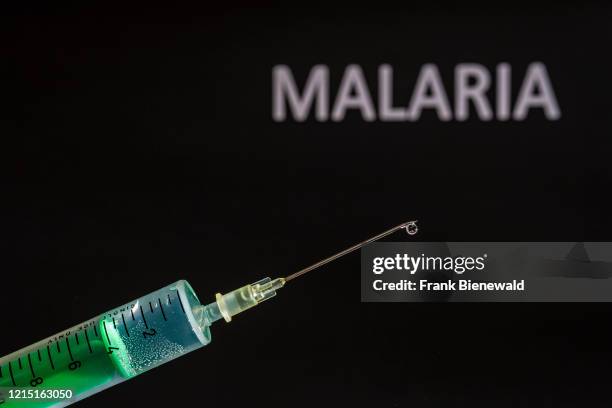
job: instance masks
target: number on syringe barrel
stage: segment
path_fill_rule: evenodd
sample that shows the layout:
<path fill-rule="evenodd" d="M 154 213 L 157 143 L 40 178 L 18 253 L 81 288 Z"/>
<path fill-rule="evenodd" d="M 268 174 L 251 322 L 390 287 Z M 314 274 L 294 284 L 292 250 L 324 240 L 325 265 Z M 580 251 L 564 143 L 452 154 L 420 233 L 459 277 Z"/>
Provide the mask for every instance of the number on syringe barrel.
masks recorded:
<path fill-rule="evenodd" d="M 42 377 L 35 377 L 37 378 L 33 378 L 30 382 L 30 385 L 33 387 L 37 387 L 37 386 L 42 384 L 44 380 L 43 379 Z"/>
<path fill-rule="evenodd" d="M 79 361 L 78 360 L 71 362 L 68 366 L 69 370 L 74 371 L 81 367 L 82 365 L 83 364 Z"/>
<path fill-rule="evenodd" d="M 156 329 L 152 328 L 151 329 L 143 331 L 143 337 L 146 338 L 149 336 L 155 336 L 157 333 Z"/>

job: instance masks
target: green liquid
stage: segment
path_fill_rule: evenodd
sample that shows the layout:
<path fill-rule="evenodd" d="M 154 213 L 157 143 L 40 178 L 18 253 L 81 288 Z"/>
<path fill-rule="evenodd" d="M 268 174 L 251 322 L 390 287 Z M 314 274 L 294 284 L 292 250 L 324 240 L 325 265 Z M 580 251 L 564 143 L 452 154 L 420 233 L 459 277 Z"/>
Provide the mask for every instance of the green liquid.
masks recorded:
<path fill-rule="evenodd" d="M 192 351 L 209 343 L 211 339 L 209 326 L 201 327 L 192 314 L 193 307 L 201 305 L 187 281 L 179 281 L 174 284 L 111 311 L 51 339 L 46 343 L 21 350 L 10 358 L 0 359 L 0 408 L 10 408 L 14 407 L 33 408 L 60 407 L 87 397 Z M 72 399 L 39 399 L 9 398 L 11 389 L 15 395 L 23 390 L 27 396 L 29 391 L 58 390 L 72 390 Z"/>
<path fill-rule="evenodd" d="M 12 378 L 7 364 L 2 367 L 2 378 L 0 378 L 0 387 L 10 387 L 14 390 L 22 389 L 26 391 L 31 390 L 71 390 L 74 397 L 84 393 L 94 393 L 122 380 L 101 339 L 90 341 L 91 352 L 81 333 L 81 342 L 77 346 L 75 336 L 69 337 L 70 353 L 65 339 L 50 345 L 48 351 L 46 346 L 36 351 L 29 353 L 29 361 L 27 355 L 22 357 L 18 360 L 11 362 Z M 9 391 L 5 389 L 0 400 L 4 399 L 4 403 L 0 403 L 0 408 L 22 407 L 27 408 L 43 408 L 52 406 L 67 400 L 49 399 L 9 399 Z M 42 383 L 36 384 L 38 379 L 42 379 Z M 57 344 L 61 345 L 58 353 Z M 36 376 L 32 376 L 32 369 Z M 21 369 L 18 362 L 21 361 Z M 32 365 L 30 369 L 30 360 Z"/>

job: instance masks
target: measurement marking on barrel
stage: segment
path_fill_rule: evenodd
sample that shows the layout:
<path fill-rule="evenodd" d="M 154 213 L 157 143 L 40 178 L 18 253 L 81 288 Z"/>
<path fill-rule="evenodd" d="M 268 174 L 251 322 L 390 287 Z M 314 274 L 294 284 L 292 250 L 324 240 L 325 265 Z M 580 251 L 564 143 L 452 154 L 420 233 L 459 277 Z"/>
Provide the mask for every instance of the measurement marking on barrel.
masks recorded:
<path fill-rule="evenodd" d="M 75 361 L 74 360 L 70 346 L 69 342 L 69 338 L 67 336 L 66 341 L 67 347 L 69 355 L 71 361 Z"/>
<path fill-rule="evenodd" d="M 9 371 L 13 386 L 16 386 L 16 384 L 13 373 L 12 368 L 11 362 L 9 360 Z"/>
<path fill-rule="evenodd" d="M 111 345 L 112 344 L 108 334 L 106 326 L 106 322 L 104 320 L 103 322 L 103 326 L 106 337 L 109 345 Z"/>
<path fill-rule="evenodd" d="M 150 329 L 149 328 L 147 321 L 145 317 L 144 311 L 141 305 L 140 308 L 140 309 L 144 324 L 145 324 L 146 329 Z"/>
<path fill-rule="evenodd" d="M 114 317 L 112 318 L 113 324 L 113 326 L 116 331 L 116 321 Z"/>
<path fill-rule="evenodd" d="M 98 334 L 96 325 L 93 326 L 94 332 L 96 337 L 99 337 L 99 334 Z"/>
<path fill-rule="evenodd" d="M 42 357 L 40 352 L 40 348 L 39 350 L 38 348 L 37 353 L 39 361 L 42 361 Z"/>
<path fill-rule="evenodd" d="M 134 309 L 130 309 L 131 315 L 134 322 L 135 320 L 135 318 L 133 310 Z"/>
<path fill-rule="evenodd" d="M 149 302 L 150 309 L 151 313 L 154 313 L 153 308 L 151 302 Z"/>
<path fill-rule="evenodd" d="M 21 358 L 19 356 L 18 361 L 19 368 L 20 370 L 23 369 L 22 364 Z"/>
<path fill-rule="evenodd" d="M 30 355 L 30 353 L 28 353 L 28 361 L 30 368 L 33 379 L 37 377 L 34 371 Z"/>
<path fill-rule="evenodd" d="M 53 362 L 49 346 L 47 346 L 47 351 L 50 363 L 53 370 L 55 370 L 54 362 Z"/>
<path fill-rule="evenodd" d="M 185 313 L 185 309 L 184 309 L 182 300 L 179 292 L 177 292 L 177 297 L 179 301 L 181 309 L 182 309 L 183 313 Z"/>
<path fill-rule="evenodd" d="M 79 342 L 78 332 L 76 333 L 75 334 L 75 340 L 77 345 L 81 344 Z"/>
<path fill-rule="evenodd" d="M 56 343 L 57 352 L 59 353 L 61 352 L 60 348 L 60 344 L 58 340 Z"/>
<path fill-rule="evenodd" d="M 3 376 L 2 370 L 2 366 L 0 364 L 0 378 L 4 377 Z"/>
<path fill-rule="evenodd" d="M 93 352 L 90 342 L 88 334 L 87 329 L 85 329 L 85 336 L 88 346 L 90 354 L 91 353 L 93 353 Z"/>
<path fill-rule="evenodd" d="M 169 304 L 172 304 L 170 296 L 170 294 L 167 295 Z"/>
<path fill-rule="evenodd" d="M 162 315 L 164 319 L 164 321 L 168 321 L 167 320 L 164 310 L 162 302 L 161 304 L 161 299 L 158 298 L 158 301 Z"/>
<path fill-rule="evenodd" d="M 123 313 L 121 314 L 122 320 L 127 337 L 130 337 L 129 331 L 127 326 L 125 320 Z"/>

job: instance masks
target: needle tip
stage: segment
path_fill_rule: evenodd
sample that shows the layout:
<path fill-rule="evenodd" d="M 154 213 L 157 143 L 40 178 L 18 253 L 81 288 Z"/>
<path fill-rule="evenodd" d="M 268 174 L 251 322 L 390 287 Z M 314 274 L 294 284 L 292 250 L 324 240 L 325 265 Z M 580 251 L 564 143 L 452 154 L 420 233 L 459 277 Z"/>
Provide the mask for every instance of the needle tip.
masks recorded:
<path fill-rule="evenodd" d="M 418 220 L 413 220 L 404 223 L 398 228 L 404 228 L 409 235 L 414 235 L 418 232 L 418 228 L 417 224 Z"/>

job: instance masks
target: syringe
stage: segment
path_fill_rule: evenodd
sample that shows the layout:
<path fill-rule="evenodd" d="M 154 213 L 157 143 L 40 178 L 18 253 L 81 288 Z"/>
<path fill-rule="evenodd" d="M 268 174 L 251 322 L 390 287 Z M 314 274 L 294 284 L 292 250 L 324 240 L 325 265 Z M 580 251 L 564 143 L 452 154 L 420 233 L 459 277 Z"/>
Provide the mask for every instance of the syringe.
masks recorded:
<path fill-rule="evenodd" d="M 286 277 L 274 279 L 266 278 L 223 295 L 217 292 L 215 301 L 207 305 L 202 305 L 188 282 L 182 280 L 15 352 L 0 359 L 0 408 L 18 407 L 29 408 L 63 407 L 85 398 L 206 345 L 211 342 L 210 325 L 221 319 L 230 322 L 235 315 L 273 297 L 287 282 L 398 230 L 413 225 L 416 221 L 410 221 L 399 225 Z"/>

